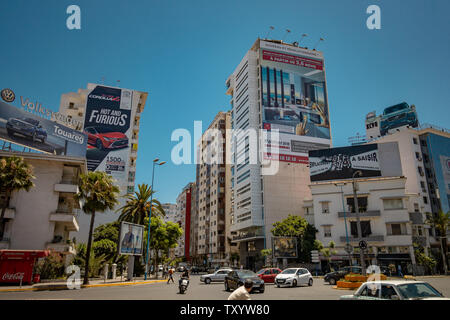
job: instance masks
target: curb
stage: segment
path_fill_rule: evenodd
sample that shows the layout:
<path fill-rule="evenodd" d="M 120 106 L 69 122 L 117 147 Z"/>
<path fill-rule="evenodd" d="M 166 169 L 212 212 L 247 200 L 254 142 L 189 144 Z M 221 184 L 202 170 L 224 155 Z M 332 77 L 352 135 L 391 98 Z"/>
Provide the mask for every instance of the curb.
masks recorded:
<path fill-rule="evenodd" d="M 67 290 L 71 290 L 65 285 L 50 285 L 48 286 L 41 286 L 29 288 L 0 289 L 0 292 L 11 292 L 32 291 L 50 291 Z M 108 287 L 119 286 L 128 286 L 135 285 L 148 284 L 166 282 L 166 280 L 148 280 L 150 281 L 134 282 L 112 283 L 97 284 L 85 285 L 81 285 L 81 288 Z"/>

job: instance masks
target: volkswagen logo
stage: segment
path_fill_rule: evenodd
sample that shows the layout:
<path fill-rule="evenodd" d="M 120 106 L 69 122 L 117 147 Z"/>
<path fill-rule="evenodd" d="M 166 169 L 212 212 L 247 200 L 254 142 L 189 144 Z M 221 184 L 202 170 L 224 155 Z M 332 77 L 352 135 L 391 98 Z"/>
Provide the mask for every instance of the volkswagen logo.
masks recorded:
<path fill-rule="evenodd" d="M 1 91 L 1 96 L 4 101 L 9 103 L 14 101 L 15 99 L 15 95 L 13 91 L 10 89 L 6 88 L 2 90 Z"/>

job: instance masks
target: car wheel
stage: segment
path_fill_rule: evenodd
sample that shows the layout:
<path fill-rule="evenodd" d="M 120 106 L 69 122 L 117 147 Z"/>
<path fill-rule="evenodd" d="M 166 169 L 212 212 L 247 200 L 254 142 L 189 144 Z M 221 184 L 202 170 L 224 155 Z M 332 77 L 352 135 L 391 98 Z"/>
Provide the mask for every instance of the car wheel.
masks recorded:
<path fill-rule="evenodd" d="M 13 136 L 13 131 L 8 129 L 7 128 L 7 132 L 8 136 Z"/>
<path fill-rule="evenodd" d="M 297 281 L 298 280 L 294 279 L 292 285 L 292 287 L 296 287 L 297 285 Z"/>
<path fill-rule="evenodd" d="M 335 285 L 336 283 L 336 279 L 332 278 L 329 279 L 329 284 L 331 285 Z"/>
<path fill-rule="evenodd" d="M 210 278 L 206 278 L 205 280 L 205 284 L 210 284 L 211 283 L 211 279 Z"/>
<path fill-rule="evenodd" d="M 313 279 L 311 279 L 313 278 L 309 279 L 308 285 L 311 286 L 313 285 Z"/>
<path fill-rule="evenodd" d="M 260 289 L 259 291 L 261 294 L 264 293 L 265 290 L 264 289 Z"/>
<path fill-rule="evenodd" d="M 230 291 L 229 284 L 228 286 L 228 281 L 225 281 L 225 289 L 228 293 Z"/>
<path fill-rule="evenodd" d="M 97 139 L 96 144 L 96 148 L 100 150 L 103 150 L 103 145 L 100 139 Z"/>
<path fill-rule="evenodd" d="M 280 288 L 280 286 L 281 285 L 277 284 L 277 288 Z"/>

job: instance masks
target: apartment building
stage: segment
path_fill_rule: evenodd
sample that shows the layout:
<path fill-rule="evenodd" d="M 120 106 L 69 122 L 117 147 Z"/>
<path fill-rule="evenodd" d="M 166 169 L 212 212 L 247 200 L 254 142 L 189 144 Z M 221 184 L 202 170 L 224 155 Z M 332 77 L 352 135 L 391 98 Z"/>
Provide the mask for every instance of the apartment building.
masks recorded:
<path fill-rule="evenodd" d="M 184 257 L 186 261 L 190 261 L 190 243 L 191 217 L 192 189 L 195 188 L 195 184 L 191 182 L 184 187 L 182 191 L 178 196 L 176 202 L 177 212 L 175 216 L 175 222 L 178 223 L 183 230 L 183 234 L 180 238 L 177 246 L 174 251 L 175 257 Z"/>
<path fill-rule="evenodd" d="M 78 178 L 80 174 L 87 172 L 86 159 L 27 152 L 10 152 L 0 151 L 0 157 L 18 156 L 23 157 L 25 162 L 33 166 L 33 174 L 37 178 L 33 180 L 35 186 L 28 191 L 14 192 L 7 206 L 5 217 L 6 221 L 0 233 L 0 249 L 21 250 L 50 250 L 62 254 L 65 258 L 66 264 L 70 263 L 72 257 L 76 254 L 75 245 L 72 240 L 73 234 L 79 230 L 79 220 L 81 216 L 89 216 L 81 211 L 81 203 L 75 199 L 75 195 L 78 191 Z M 1 193 L 0 202 L 8 201 Z"/>
<path fill-rule="evenodd" d="M 62 94 L 60 103 L 59 112 L 71 120 L 75 128 L 88 134 L 87 167 L 89 171 L 104 171 L 112 176 L 116 180 L 120 190 L 119 203 L 116 208 L 97 217 L 94 228 L 99 225 L 115 221 L 118 216 L 115 211 L 127 202 L 123 196 L 134 192 L 136 171 L 136 167 L 140 122 L 142 113 L 147 99 L 148 93 L 135 90 L 126 89 L 98 84 L 88 83 L 86 89 L 82 88 L 77 91 Z M 89 227 L 89 217 L 80 217 L 80 229 L 75 238 L 82 242 L 87 242 Z"/>
<path fill-rule="evenodd" d="M 290 44 L 277 40 L 258 39 L 244 57 L 226 81 L 227 93 L 231 99 L 231 126 L 234 132 L 231 142 L 231 190 L 230 203 L 232 203 L 230 232 L 231 242 L 239 246 L 240 264 L 247 268 L 258 269 L 263 263 L 259 256 L 261 249 L 272 247 L 271 229 L 274 222 L 280 221 L 291 214 L 304 216 L 304 198 L 311 198 L 309 184 L 308 151 L 331 147 L 331 141 L 327 91 L 323 53 L 299 47 L 297 43 Z M 275 174 L 266 174 L 265 167 L 279 167 Z M 255 149 L 260 161 L 251 161 L 252 153 Z M 275 135 L 278 129 L 279 137 Z"/>

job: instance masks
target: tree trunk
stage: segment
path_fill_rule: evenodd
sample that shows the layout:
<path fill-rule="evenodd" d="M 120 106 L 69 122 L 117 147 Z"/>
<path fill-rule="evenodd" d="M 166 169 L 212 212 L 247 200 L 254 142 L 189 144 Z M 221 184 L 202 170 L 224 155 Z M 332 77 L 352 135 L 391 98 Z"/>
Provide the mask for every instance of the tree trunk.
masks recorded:
<path fill-rule="evenodd" d="M 447 274 L 448 269 L 447 265 L 447 261 L 446 252 L 445 252 L 443 244 L 443 243 L 445 239 L 445 244 L 447 247 L 447 241 L 446 237 L 441 237 L 440 241 L 441 247 L 442 258 L 443 260 L 444 274 Z"/>
<path fill-rule="evenodd" d="M 88 242 L 86 251 L 85 266 L 85 271 L 84 280 L 83 284 L 89 284 L 89 265 L 90 257 L 92 242 L 93 229 L 95 218 L 95 211 L 91 213 L 91 217 L 89 233 Z"/>

